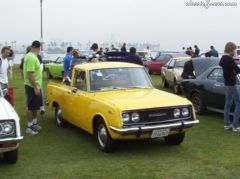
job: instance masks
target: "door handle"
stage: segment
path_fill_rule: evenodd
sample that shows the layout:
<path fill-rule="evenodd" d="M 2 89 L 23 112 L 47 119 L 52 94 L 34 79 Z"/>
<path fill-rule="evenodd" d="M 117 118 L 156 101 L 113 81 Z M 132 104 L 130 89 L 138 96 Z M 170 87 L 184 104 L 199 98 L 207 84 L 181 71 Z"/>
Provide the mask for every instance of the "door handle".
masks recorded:
<path fill-rule="evenodd" d="M 221 85 L 219 84 L 214 84 L 215 87 L 221 87 Z"/>

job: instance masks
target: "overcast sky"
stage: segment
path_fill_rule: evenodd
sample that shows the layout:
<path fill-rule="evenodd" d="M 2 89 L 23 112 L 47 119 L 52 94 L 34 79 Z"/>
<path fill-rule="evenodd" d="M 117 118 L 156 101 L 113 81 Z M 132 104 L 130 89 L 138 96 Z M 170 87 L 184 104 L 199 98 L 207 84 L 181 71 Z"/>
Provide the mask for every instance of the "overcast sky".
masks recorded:
<path fill-rule="evenodd" d="M 239 6 L 231 7 L 210 7 L 208 10 L 203 7 L 190 7 L 185 4 L 191 0 L 43 0 L 43 15 L 44 41 L 70 41 L 75 42 L 79 41 L 84 43 L 88 41 L 95 42 L 102 42 L 114 40 L 121 42 L 141 42 L 160 43 L 162 49 L 181 49 L 182 46 L 192 46 L 197 43 L 200 48 L 208 49 L 209 45 L 214 45 L 221 51 L 224 45 L 228 41 L 233 41 L 240 45 L 240 0 L 225 0 L 236 2 Z M 0 29 L 0 43 L 16 40 L 17 44 L 28 43 L 36 39 L 40 39 L 40 0 L 0 0 L 0 20 L 1 24 Z M 194 0 L 194 2 L 199 2 L 202 0 Z"/>

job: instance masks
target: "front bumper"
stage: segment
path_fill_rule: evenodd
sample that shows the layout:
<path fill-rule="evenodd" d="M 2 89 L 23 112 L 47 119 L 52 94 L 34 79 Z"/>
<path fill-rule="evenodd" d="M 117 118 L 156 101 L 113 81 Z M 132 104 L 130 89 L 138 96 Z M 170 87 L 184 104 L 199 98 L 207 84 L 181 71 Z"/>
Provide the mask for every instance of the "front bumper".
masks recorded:
<path fill-rule="evenodd" d="M 20 137 L 12 138 L 0 139 L 0 144 L 9 143 L 18 143 L 24 138 L 22 136 L 18 136 Z"/>
<path fill-rule="evenodd" d="M 141 133 L 150 132 L 154 130 L 160 129 L 164 129 L 168 128 L 173 129 L 182 129 L 189 128 L 200 123 L 199 120 L 196 120 L 192 121 L 182 121 L 174 123 L 168 124 L 153 125 L 145 126 L 132 127 L 122 128 L 118 128 L 111 126 L 110 127 L 111 130 L 117 133 L 122 134 L 130 134 Z"/>

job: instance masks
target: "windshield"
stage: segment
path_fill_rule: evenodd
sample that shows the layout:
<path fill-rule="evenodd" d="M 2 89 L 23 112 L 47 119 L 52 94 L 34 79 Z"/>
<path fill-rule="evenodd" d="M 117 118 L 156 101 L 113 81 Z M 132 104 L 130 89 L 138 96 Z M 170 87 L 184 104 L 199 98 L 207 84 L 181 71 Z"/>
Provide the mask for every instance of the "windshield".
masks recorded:
<path fill-rule="evenodd" d="M 176 67 L 179 68 L 183 68 L 186 61 L 177 61 L 176 63 Z"/>
<path fill-rule="evenodd" d="M 138 88 L 152 88 L 152 85 L 150 80 L 144 68 L 140 68 L 136 67 L 137 68 L 119 68 L 103 69 L 99 69 L 90 71 L 90 85 L 91 91 L 100 91 L 117 90 L 121 89 Z"/>

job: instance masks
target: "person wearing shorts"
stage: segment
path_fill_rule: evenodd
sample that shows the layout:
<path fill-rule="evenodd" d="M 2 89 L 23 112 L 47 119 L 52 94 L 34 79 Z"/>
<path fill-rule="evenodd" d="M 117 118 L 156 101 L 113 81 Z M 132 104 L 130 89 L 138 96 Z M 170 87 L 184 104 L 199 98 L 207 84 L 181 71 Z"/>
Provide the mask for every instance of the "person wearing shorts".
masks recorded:
<path fill-rule="evenodd" d="M 37 115 L 38 111 L 39 111 L 41 106 L 43 106 L 42 91 L 41 93 L 42 83 L 42 75 L 41 66 L 37 56 L 40 52 L 41 44 L 39 41 L 34 41 L 32 44 L 30 52 L 24 57 L 23 72 L 25 89 L 27 101 L 27 126 L 26 133 L 33 135 L 38 134 L 42 127 L 38 124 Z"/>

